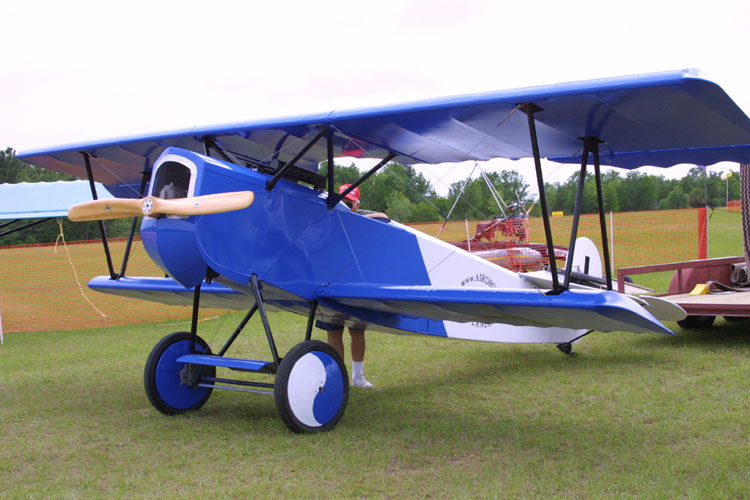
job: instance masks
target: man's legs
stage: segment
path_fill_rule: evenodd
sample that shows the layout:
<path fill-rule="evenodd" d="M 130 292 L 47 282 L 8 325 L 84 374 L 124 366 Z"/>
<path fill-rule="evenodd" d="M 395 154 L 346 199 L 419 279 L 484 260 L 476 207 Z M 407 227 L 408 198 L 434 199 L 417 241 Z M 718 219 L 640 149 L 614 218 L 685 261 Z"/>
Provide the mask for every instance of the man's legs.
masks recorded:
<path fill-rule="evenodd" d="M 344 354 L 343 337 L 343 328 L 336 330 L 327 330 L 327 342 L 340 356 L 342 360 L 345 360 Z"/>
<path fill-rule="evenodd" d="M 349 331 L 351 338 L 352 368 L 352 385 L 360 388 L 367 389 L 372 388 L 372 384 L 366 380 L 363 371 L 363 366 L 365 355 L 366 342 L 365 341 L 365 334 L 364 330 L 350 328 Z"/>
<path fill-rule="evenodd" d="M 349 331 L 351 338 L 351 347 L 352 361 L 359 362 L 364 362 L 365 355 L 366 345 L 364 330 L 350 328 Z"/>

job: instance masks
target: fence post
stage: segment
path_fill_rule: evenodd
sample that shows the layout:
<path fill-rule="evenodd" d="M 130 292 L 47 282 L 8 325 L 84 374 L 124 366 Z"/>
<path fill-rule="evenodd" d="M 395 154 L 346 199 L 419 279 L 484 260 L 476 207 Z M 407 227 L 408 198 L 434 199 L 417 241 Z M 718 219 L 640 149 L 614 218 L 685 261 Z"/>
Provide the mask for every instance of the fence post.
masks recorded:
<path fill-rule="evenodd" d="M 611 269 L 616 270 L 615 264 L 614 247 L 614 228 L 613 211 L 610 211 L 610 251 Z"/>
<path fill-rule="evenodd" d="M 740 165 L 740 175 L 741 197 L 740 206 L 743 234 L 743 246 L 746 266 L 750 269 L 750 164 L 744 163 Z"/>
<path fill-rule="evenodd" d="M 707 252 L 708 248 L 707 239 L 707 211 L 705 207 L 700 207 L 697 212 L 698 216 L 698 260 L 707 259 Z"/>

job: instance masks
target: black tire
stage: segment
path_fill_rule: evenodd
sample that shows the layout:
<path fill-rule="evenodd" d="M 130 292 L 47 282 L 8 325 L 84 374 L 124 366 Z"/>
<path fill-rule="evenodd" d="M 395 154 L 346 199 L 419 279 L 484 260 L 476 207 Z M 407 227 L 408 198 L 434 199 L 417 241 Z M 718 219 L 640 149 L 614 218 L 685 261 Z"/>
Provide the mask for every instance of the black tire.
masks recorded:
<path fill-rule="evenodd" d="M 309 340 L 298 344 L 291 349 L 280 363 L 274 383 L 274 393 L 276 406 L 282 420 L 289 429 L 297 433 L 306 432 L 310 433 L 327 431 L 333 428 L 342 417 L 348 403 L 349 387 L 348 373 L 342 359 L 334 349 L 324 342 L 313 340 Z"/>
<path fill-rule="evenodd" d="M 747 321 L 750 318 L 741 316 L 724 316 L 724 319 L 728 322 L 736 323 L 741 322 Z"/>
<path fill-rule="evenodd" d="M 166 336 L 155 345 L 146 362 L 144 370 L 144 384 L 146 393 L 151 404 L 162 413 L 172 415 L 183 413 L 201 408 L 208 400 L 212 392 L 212 388 L 198 387 L 192 387 L 185 382 L 188 364 L 175 361 L 179 356 L 189 353 L 191 336 L 190 332 L 176 332 Z M 196 337 L 195 348 L 197 352 L 205 354 L 212 354 L 208 345 L 201 337 Z M 200 376 L 208 376 L 215 377 L 216 368 L 212 366 L 204 366 L 192 365 L 194 369 L 200 370 Z"/>
<path fill-rule="evenodd" d="M 715 320 L 715 316 L 708 316 L 703 315 L 699 316 L 688 316 L 684 319 L 677 322 L 680 327 L 684 329 L 705 329 L 710 328 L 713 324 Z"/>

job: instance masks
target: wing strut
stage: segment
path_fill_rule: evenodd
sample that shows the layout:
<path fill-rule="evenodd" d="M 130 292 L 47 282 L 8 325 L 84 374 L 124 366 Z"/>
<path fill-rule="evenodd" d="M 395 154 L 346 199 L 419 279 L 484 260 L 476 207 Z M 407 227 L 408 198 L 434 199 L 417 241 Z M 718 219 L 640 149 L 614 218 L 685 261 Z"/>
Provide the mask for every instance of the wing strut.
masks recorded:
<path fill-rule="evenodd" d="M 573 260 L 580 216 L 583 192 L 585 182 L 587 162 L 589 150 L 590 141 L 585 140 L 579 176 L 571 230 L 563 287 L 565 289 L 569 288 L 571 272 L 572 272 Z M 586 269 L 584 273 L 589 272 Z"/>
<path fill-rule="evenodd" d="M 605 214 L 604 212 L 598 144 L 603 141 L 595 137 L 586 137 L 582 139 L 584 144 L 575 205 L 573 223 L 571 231 L 570 242 L 568 253 L 568 259 L 565 272 L 563 288 L 568 289 L 572 272 L 573 258 L 580 214 L 587 163 L 589 154 L 593 155 L 594 161 L 598 211 L 605 264 L 606 281 L 607 289 L 612 291 L 612 276 L 609 253 Z M 589 271 L 584 270 L 584 275 Z"/>
<path fill-rule="evenodd" d="M 281 177 L 290 169 L 294 166 L 299 159 L 306 154 L 309 149 L 313 147 L 324 134 L 329 130 L 328 126 L 322 126 L 318 132 L 309 143 L 304 146 L 291 160 L 275 173 L 275 175 L 266 184 L 266 190 L 271 191 Z"/>
<path fill-rule="evenodd" d="M 204 147 L 204 154 L 207 156 L 211 156 L 210 151 L 212 149 L 216 151 L 216 152 L 224 161 L 238 165 L 242 165 L 242 163 L 233 155 L 228 151 L 222 147 L 218 144 L 214 137 L 210 136 L 204 136 L 200 139 Z"/>
<path fill-rule="evenodd" d="M 331 203 L 331 198 L 335 192 L 334 172 L 335 168 L 334 147 L 333 139 L 335 134 L 330 129 L 327 134 L 327 178 L 328 202 L 327 207 L 330 211 L 333 207 Z"/>
<path fill-rule="evenodd" d="M 130 254 L 136 227 L 139 217 L 133 217 L 129 234 L 124 254 L 120 273 L 114 279 L 121 279 L 125 274 Z M 146 186 L 152 172 L 144 170 L 139 193 L 142 198 L 145 193 Z"/>
<path fill-rule="evenodd" d="M 610 258 L 605 216 L 603 200 L 603 193 L 601 177 L 599 153 L 598 145 L 601 141 L 597 138 L 590 138 L 591 148 L 594 157 L 595 177 L 597 193 L 597 199 L 602 241 L 602 246 L 604 257 L 606 281 L 608 290 L 612 290 L 612 272 Z"/>
<path fill-rule="evenodd" d="M 612 291 L 612 274 L 604 209 L 598 144 L 603 141 L 595 137 L 588 137 L 582 138 L 584 144 L 575 205 L 566 266 L 563 285 L 559 284 L 551 230 L 551 225 L 548 210 L 541 165 L 541 161 L 535 124 L 534 113 L 544 110 L 533 103 L 525 103 L 520 107 L 527 115 L 534 159 L 541 206 L 553 285 L 550 294 L 557 294 L 569 288 L 578 227 L 580 216 L 587 163 L 589 154 L 593 155 L 594 161 L 598 211 L 604 257 L 607 289 Z"/>
<path fill-rule="evenodd" d="M 551 226 L 546 197 L 539 149 L 534 116 L 536 112 L 543 111 L 543 109 L 532 103 L 525 103 L 519 106 L 527 115 L 531 142 L 536 172 L 537 181 L 545 233 L 550 269 L 552 275 L 553 287 L 549 294 L 558 294 L 567 289 L 559 284 L 552 235 Z"/>
<path fill-rule="evenodd" d="M 115 279 L 116 275 L 114 269 L 105 228 L 102 220 L 98 220 L 99 227 L 108 267 L 111 279 Z M 97 193 L 90 162 L 90 153 L 83 151 L 81 151 L 84 161 L 88 179 L 93 199 L 94 200 L 98 200 Z"/>
<path fill-rule="evenodd" d="M 395 153 L 389 153 L 376 165 L 363 175 L 346 190 L 339 194 L 334 194 L 333 188 L 329 187 L 328 208 L 331 209 L 342 199 L 353 190 L 356 188 L 398 155 Z"/>
<path fill-rule="evenodd" d="M 608 290 L 613 290 L 612 283 L 612 275 L 604 208 L 598 145 L 602 141 L 595 137 L 580 138 L 584 143 L 575 204 L 566 266 L 564 273 L 564 281 L 561 290 L 568 290 L 572 275 L 573 259 L 581 210 L 582 201 L 588 158 L 589 154 L 593 155 L 594 161 L 598 211 L 605 264 L 606 279 L 604 281 Z M 589 271 L 585 269 L 582 274 L 586 275 Z"/>

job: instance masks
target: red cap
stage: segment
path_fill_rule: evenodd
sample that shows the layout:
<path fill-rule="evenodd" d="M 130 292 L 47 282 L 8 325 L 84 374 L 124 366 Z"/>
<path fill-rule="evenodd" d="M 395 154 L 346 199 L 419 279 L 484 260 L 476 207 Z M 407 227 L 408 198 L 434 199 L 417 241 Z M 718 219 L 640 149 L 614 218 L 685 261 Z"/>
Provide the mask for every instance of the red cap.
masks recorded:
<path fill-rule="evenodd" d="M 344 197 L 352 201 L 360 201 L 360 192 L 359 188 L 355 188 Z M 344 184 L 339 187 L 339 194 L 343 193 L 346 190 L 352 185 L 350 184 Z"/>

